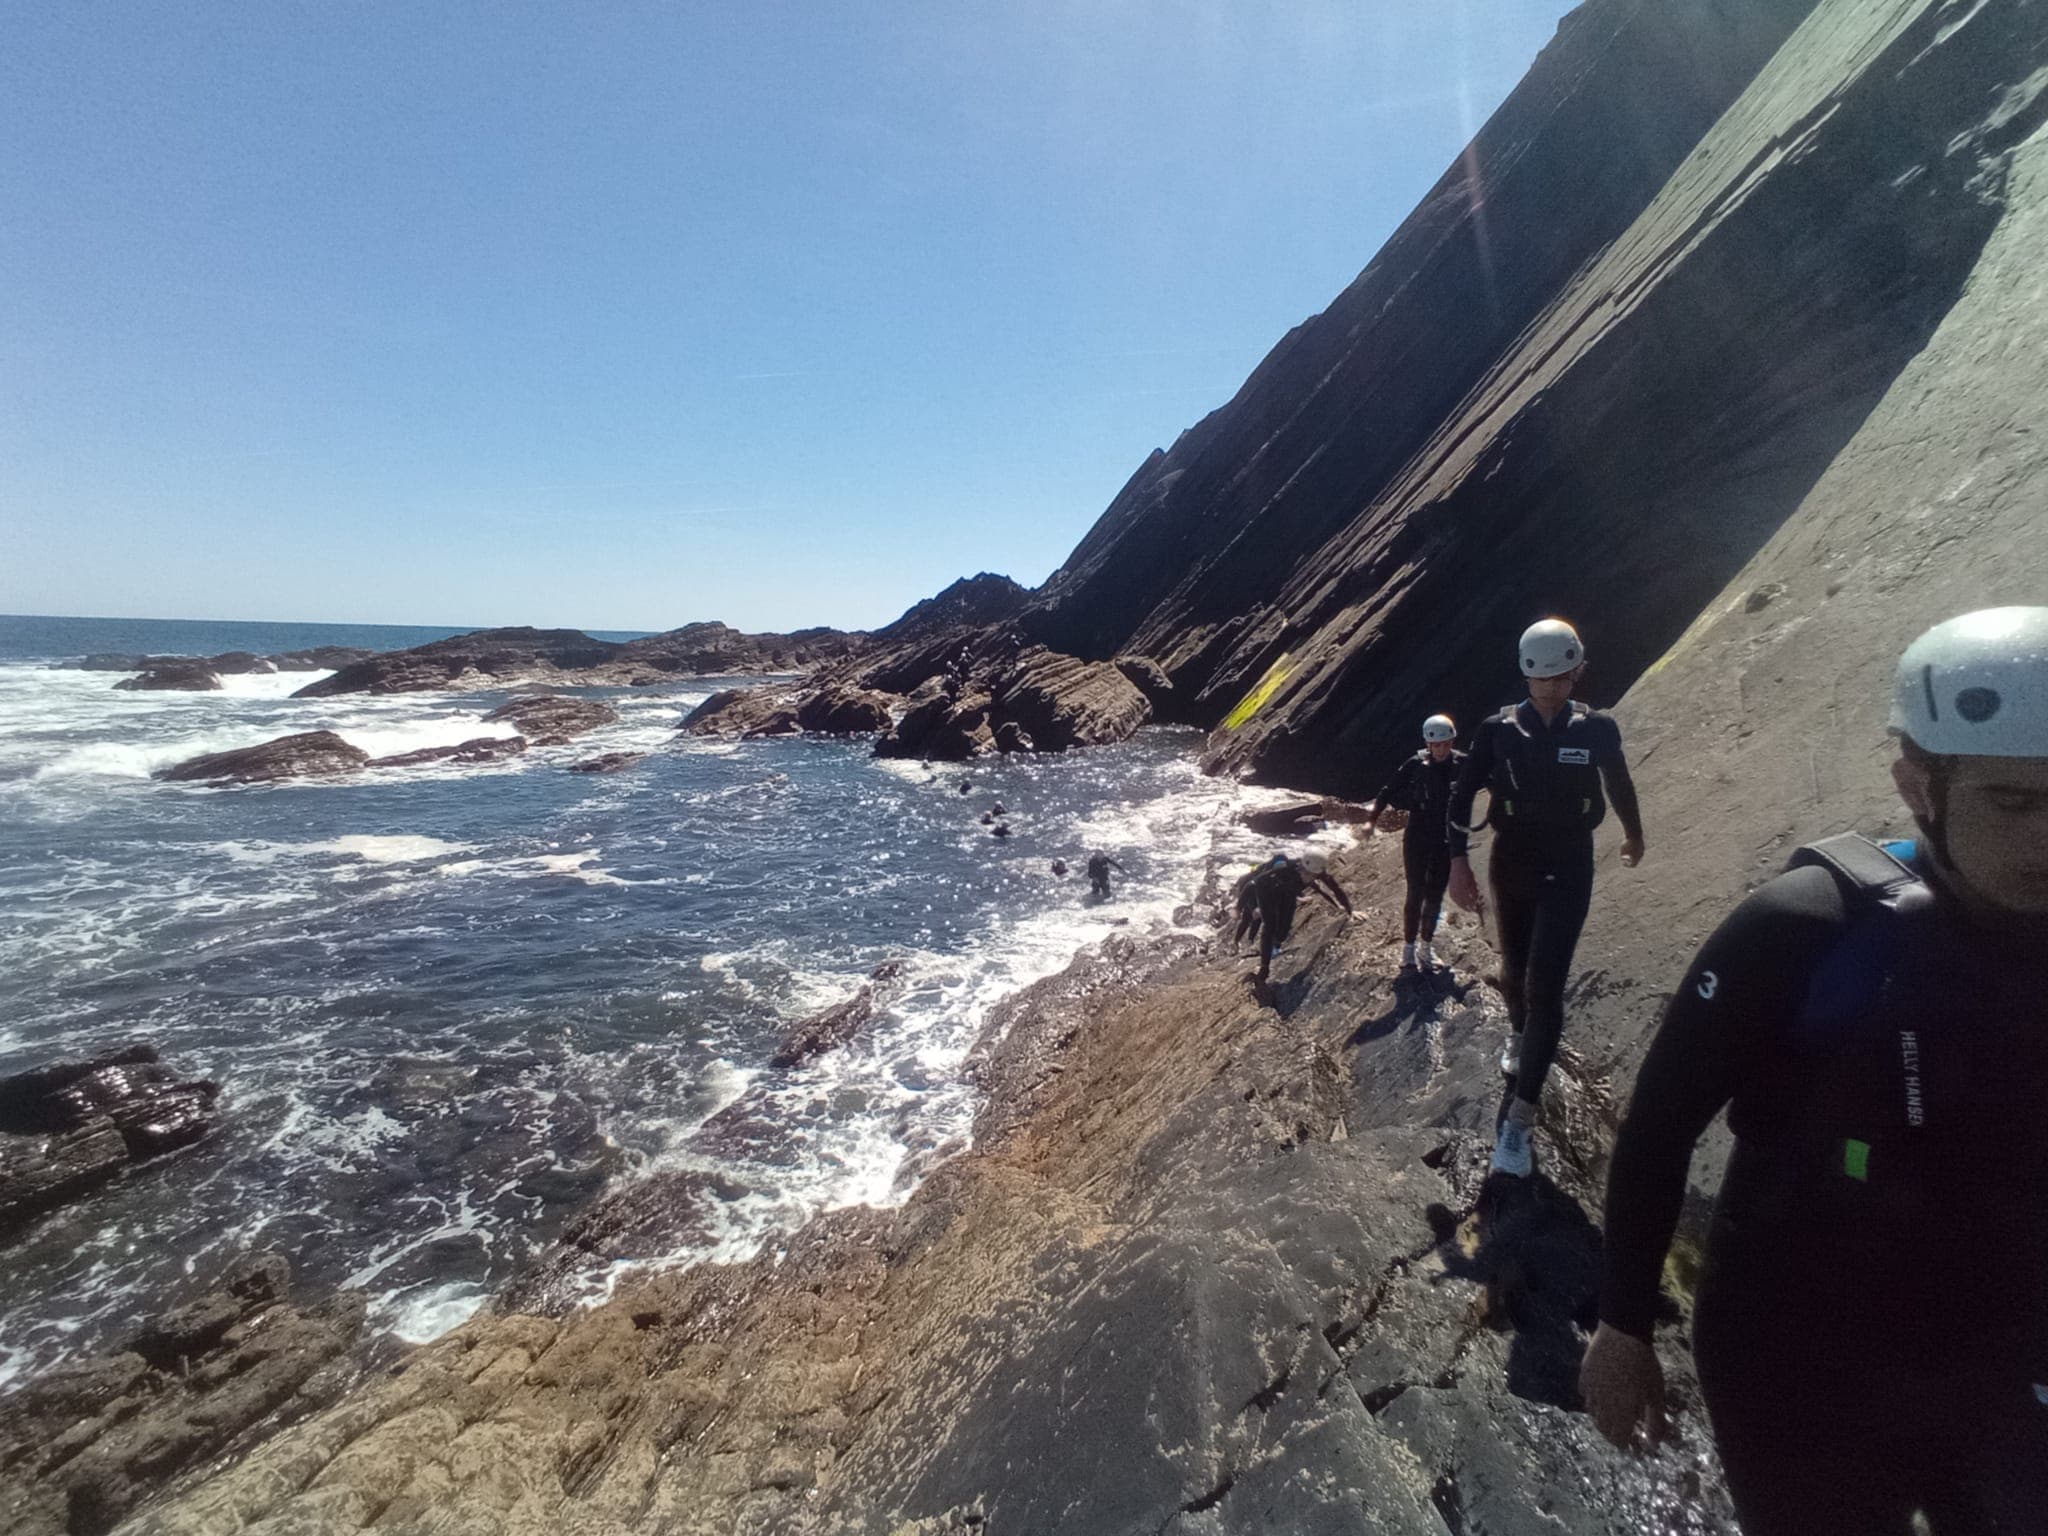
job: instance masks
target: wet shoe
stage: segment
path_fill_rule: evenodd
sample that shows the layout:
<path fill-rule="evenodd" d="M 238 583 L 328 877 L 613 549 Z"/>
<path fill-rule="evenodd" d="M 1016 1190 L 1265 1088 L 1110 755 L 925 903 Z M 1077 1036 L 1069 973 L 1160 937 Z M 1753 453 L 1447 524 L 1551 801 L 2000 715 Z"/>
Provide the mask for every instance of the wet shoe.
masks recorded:
<path fill-rule="evenodd" d="M 1501 1121 L 1490 1165 L 1492 1170 L 1520 1178 L 1529 1176 L 1533 1168 L 1532 1137 L 1531 1128 L 1510 1117 Z"/>
<path fill-rule="evenodd" d="M 1401 968 L 1405 970 L 1415 968 L 1417 964 L 1417 945 L 1413 942 L 1408 942 L 1403 945 Z"/>
<path fill-rule="evenodd" d="M 1501 1070 L 1506 1075 L 1511 1077 L 1517 1075 L 1520 1069 L 1522 1038 L 1519 1033 L 1511 1033 L 1500 1059 Z"/>
<path fill-rule="evenodd" d="M 1441 968 L 1441 963 L 1434 954 L 1430 941 L 1425 940 L 1419 943 L 1416 952 L 1418 966 L 1425 972 L 1433 972 Z"/>

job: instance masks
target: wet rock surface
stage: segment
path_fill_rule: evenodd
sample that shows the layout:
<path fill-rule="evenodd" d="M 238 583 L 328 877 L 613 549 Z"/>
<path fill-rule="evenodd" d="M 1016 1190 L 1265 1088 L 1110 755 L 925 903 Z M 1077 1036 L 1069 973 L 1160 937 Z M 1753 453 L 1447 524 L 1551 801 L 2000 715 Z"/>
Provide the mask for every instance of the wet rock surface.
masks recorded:
<path fill-rule="evenodd" d="M 307 1308 L 290 1301 L 288 1268 L 274 1255 L 249 1261 L 225 1276 L 219 1288 L 147 1324 L 121 1351 L 51 1373 L 0 1400 L 0 1513 L 11 1536 L 101 1536 L 168 1481 L 232 1452 L 259 1430 L 272 1430 L 334 1400 L 357 1374 L 353 1351 L 363 1318 L 360 1298 L 346 1294 Z"/>
<path fill-rule="evenodd" d="M 527 750 L 528 742 L 524 736 L 500 737 L 491 736 L 475 738 L 454 745 L 426 748 L 373 760 L 364 766 L 374 769 L 409 767 L 439 762 L 469 765 L 487 763 L 522 754 Z"/>
<path fill-rule="evenodd" d="M 124 679 L 114 685 L 117 691 L 219 691 L 223 686 L 220 675 L 211 664 L 200 662 L 168 662 L 153 666 L 134 677 Z"/>
<path fill-rule="evenodd" d="M 620 751 L 600 755 L 568 766 L 566 771 L 580 773 L 608 773 L 622 771 L 632 767 L 645 760 L 647 754 L 642 753 Z"/>
<path fill-rule="evenodd" d="M 0 1079 L 0 1242 L 41 1214 L 81 1199 L 135 1165 L 195 1143 L 214 1129 L 219 1088 L 210 1081 L 181 1081 L 150 1045 L 136 1045 L 82 1062 L 57 1063 Z"/>
<path fill-rule="evenodd" d="M 545 746 L 562 744 L 599 727 L 616 723 L 620 716 L 614 707 L 600 700 L 560 695 L 541 694 L 516 698 L 483 716 L 487 723 L 507 722 L 516 726 L 524 737 L 534 745 Z"/>
<path fill-rule="evenodd" d="M 298 777 L 334 775 L 364 767 L 372 761 L 370 755 L 329 730 L 291 734 L 259 745 L 203 755 L 155 772 L 153 778 L 182 782 L 259 783 Z"/>

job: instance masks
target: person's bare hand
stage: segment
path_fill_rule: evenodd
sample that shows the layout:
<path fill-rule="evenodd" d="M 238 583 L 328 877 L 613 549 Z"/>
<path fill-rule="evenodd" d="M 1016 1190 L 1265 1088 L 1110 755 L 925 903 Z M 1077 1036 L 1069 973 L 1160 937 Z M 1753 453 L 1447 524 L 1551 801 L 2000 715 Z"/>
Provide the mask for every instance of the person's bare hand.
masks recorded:
<path fill-rule="evenodd" d="M 1630 1448 L 1640 1426 L 1652 1445 L 1665 1435 L 1664 1380 L 1660 1363 L 1651 1344 L 1603 1322 L 1599 1325 L 1582 1361 L 1579 1386 L 1588 1413 L 1602 1436 L 1620 1448 Z"/>
<path fill-rule="evenodd" d="M 1621 861 L 1624 867 L 1633 868 L 1639 864 L 1645 853 L 1645 841 L 1641 838 L 1627 838 L 1622 843 L 1620 853 Z"/>

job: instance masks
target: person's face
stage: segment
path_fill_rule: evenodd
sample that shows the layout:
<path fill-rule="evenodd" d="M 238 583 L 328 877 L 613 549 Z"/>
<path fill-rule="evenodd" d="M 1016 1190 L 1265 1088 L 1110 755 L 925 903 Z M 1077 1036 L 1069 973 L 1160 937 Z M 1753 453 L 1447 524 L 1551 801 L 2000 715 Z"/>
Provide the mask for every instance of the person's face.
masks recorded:
<path fill-rule="evenodd" d="M 1555 677 L 1527 679 L 1530 698 L 1540 710 L 1550 714 L 1561 707 L 1569 700 L 1583 667 Z"/>
<path fill-rule="evenodd" d="M 1949 759 L 1944 825 L 1948 853 L 1963 897 L 1975 903 L 2026 916 L 2048 916 L 2048 759 L 1960 756 Z M 1909 807 L 1923 819 L 1934 814 L 1929 766 L 1902 757 L 1893 765 L 1895 783 Z"/>
<path fill-rule="evenodd" d="M 1433 741 L 1426 744 L 1428 752 L 1434 760 L 1441 761 L 1448 757 L 1451 753 L 1453 744 L 1447 741 Z"/>

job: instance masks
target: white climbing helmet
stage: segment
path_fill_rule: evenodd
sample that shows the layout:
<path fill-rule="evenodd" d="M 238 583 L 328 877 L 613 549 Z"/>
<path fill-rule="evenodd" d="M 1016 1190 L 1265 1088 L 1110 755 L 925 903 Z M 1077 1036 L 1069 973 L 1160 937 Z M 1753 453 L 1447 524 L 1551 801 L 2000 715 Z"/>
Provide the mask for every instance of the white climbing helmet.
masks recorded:
<path fill-rule="evenodd" d="M 1427 743 L 1448 742 L 1456 740 L 1456 727 L 1451 717 L 1443 714 L 1435 714 L 1428 718 L 1422 725 L 1422 738 Z"/>
<path fill-rule="evenodd" d="M 2048 758 L 2048 607 L 2014 606 L 1981 610 L 1950 619 L 1926 631 L 1907 648 L 1897 667 L 1889 728 L 1931 754 Z"/>
<path fill-rule="evenodd" d="M 1294 859 L 1304 872 L 1313 877 L 1321 877 L 1328 873 L 1328 860 L 1325 855 L 1315 852 L 1304 852 Z"/>
<path fill-rule="evenodd" d="M 1585 661 L 1585 650 L 1578 634 L 1570 624 L 1560 619 L 1551 618 L 1539 621 L 1524 631 L 1519 644 L 1520 667 L 1525 677 L 1537 679 L 1556 677 L 1576 670 Z"/>

